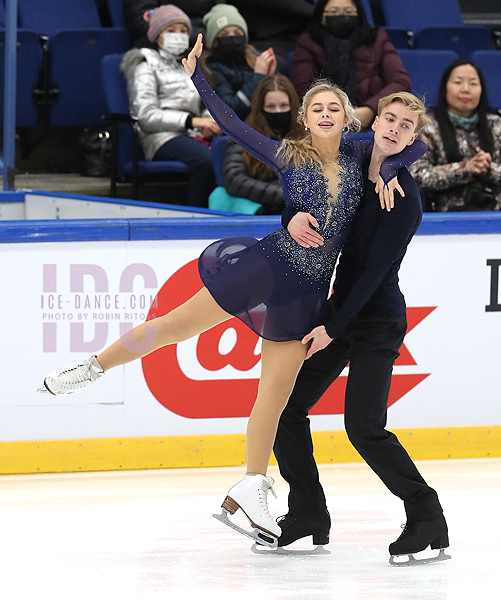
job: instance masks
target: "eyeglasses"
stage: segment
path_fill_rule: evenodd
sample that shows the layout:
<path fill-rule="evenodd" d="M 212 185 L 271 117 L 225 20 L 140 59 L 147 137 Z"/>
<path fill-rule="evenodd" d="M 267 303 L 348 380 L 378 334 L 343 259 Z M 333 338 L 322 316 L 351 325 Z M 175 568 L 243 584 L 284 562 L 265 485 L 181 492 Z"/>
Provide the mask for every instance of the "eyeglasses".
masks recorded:
<path fill-rule="evenodd" d="M 354 8 L 349 7 L 345 8 L 335 8 L 331 9 L 328 11 L 324 11 L 323 16 L 327 17 L 328 16 L 337 16 L 341 15 L 350 16 L 358 16 L 358 11 Z"/>

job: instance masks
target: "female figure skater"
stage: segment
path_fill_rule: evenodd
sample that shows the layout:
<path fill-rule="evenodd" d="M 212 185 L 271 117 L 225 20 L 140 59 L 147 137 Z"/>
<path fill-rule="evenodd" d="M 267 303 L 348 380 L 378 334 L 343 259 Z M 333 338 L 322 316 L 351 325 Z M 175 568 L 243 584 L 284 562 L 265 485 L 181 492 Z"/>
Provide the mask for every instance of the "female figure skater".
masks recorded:
<path fill-rule="evenodd" d="M 69 393 L 88 386 L 112 368 L 137 359 L 163 346 L 181 342 L 236 316 L 262 337 L 262 370 L 257 397 L 247 426 L 247 475 L 231 488 L 223 504 L 222 520 L 240 507 L 256 530 L 252 535 L 235 526 L 238 530 L 274 548 L 282 531 L 268 510 L 267 494 L 275 481 L 266 475 L 279 418 L 286 404 L 308 348 L 300 340 L 323 320 L 333 268 L 360 200 L 363 184 L 360 165 L 371 152 L 371 144 L 357 143 L 340 146 L 342 130 L 355 126 L 354 110 L 343 91 L 326 83 L 317 84 L 305 95 L 300 117 L 306 132 L 303 141 L 276 141 L 261 135 L 240 120 L 217 96 L 205 80 L 196 62 L 203 49 L 200 34 L 195 46 L 183 63 L 209 110 L 221 128 L 246 150 L 273 168 L 283 186 L 285 203 L 315 215 L 325 244 L 317 248 L 304 248 L 294 241 L 286 229 L 280 229 L 261 240 L 245 237 L 225 239 L 212 243 L 199 258 L 199 270 L 204 287 L 190 299 L 167 314 L 137 326 L 98 355 L 73 366 L 48 374 L 40 391 L 58 394 Z M 403 159 L 384 162 L 381 171 L 385 182 L 392 180 L 398 168 L 421 157 L 426 146 L 420 143 L 401 152 Z M 137 352 L 137 342 L 142 340 L 142 353 Z"/>

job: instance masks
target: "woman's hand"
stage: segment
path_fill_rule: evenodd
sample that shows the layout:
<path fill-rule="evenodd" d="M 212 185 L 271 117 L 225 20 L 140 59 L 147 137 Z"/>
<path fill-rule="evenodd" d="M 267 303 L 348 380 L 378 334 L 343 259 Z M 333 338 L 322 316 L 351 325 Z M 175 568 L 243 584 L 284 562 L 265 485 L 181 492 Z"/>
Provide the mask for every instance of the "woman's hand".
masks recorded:
<path fill-rule="evenodd" d="M 193 117 L 192 122 L 193 128 L 200 129 L 202 133 L 202 137 L 209 140 L 216 135 L 220 135 L 220 129 L 215 120 L 209 117 Z"/>
<path fill-rule="evenodd" d="M 306 248 L 323 246 L 324 242 L 323 237 L 315 231 L 312 227 L 318 228 L 318 223 L 316 219 L 308 213 L 302 212 L 298 212 L 290 221 L 287 227 L 289 233 L 294 240 L 301 246 Z"/>
<path fill-rule="evenodd" d="M 196 67 L 197 60 L 201 55 L 203 49 L 203 45 L 202 41 L 203 37 L 201 33 L 199 33 L 196 41 L 194 46 L 190 52 L 187 57 L 182 59 L 182 63 L 184 67 L 187 74 L 188 74 L 190 78 L 193 74 Z"/>
<path fill-rule="evenodd" d="M 275 73 L 276 67 L 276 59 L 275 54 L 272 47 L 270 47 L 257 56 L 254 68 L 254 72 L 264 75 L 271 75 Z"/>
<path fill-rule="evenodd" d="M 483 175 L 487 174 L 491 164 L 492 160 L 491 154 L 482 150 L 480 150 L 466 163 L 468 168 L 473 174 L 478 175 Z"/>
<path fill-rule="evenodd" d="M 305 360 L 311 357 L 315 353 L 319 351 L 324 349 L 332 340 L 326 331 L 325 326 L 321 325 L 313 329 L 310 333 L 303 337 L 302 343 L 305 344 L 311 343 L 306 355 Z"/>
<path fill-rule="evenodd" d="M 406 195 L 400 185 L 396 176 L 391 180 L 389 181 L 387 187 L 384 183 L 383 179 L 379 175 L 376 183 L 375 191 L 379 196 L 381 207 L 383 209 L 387 208 L 385 209 L 389 212 L 394 206 L 394 193 L 396 189 L 403 198 Z"/>

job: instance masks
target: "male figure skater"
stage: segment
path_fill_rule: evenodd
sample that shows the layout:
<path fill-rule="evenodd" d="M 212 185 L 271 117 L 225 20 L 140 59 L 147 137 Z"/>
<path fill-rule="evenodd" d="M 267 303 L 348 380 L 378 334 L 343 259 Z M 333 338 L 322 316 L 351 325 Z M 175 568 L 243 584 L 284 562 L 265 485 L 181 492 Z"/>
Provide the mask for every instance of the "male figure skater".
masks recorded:
<path fill-rule="evenodd" d="M 374 125 L 374 146 L 370 163 L 364 167 L 365 190 L 338 264 L 330 305 L 331 311 L 324 325 L 316 328 L 302 340 L 311 344 L 306 360 L 300 371 L 292 394 L 280 420 L 274 448 L 281 474 L 290 486 L 289 513 L 278 522 L 282 530 L 278 546 L 286 546 L 300 538 L 312 535 L 314 544 L 321 545 L 329 542 L 330 519 L 313 452 L 308 412 L 350 362 L 345 401 L 345 426 L 350 441 L 391 492 L 403 499 L 407 520 L 403 533 L 389 548 L 393 565 L 393 556 L 416 553 L 428 547 L 441 550 L 437 559 L 450 558 L 442 552 L 448 545 L 448 530 L 436 492 L 428 486 L 395 435 L 386 430 L 387 404 L 393 365 L 403 341 L 407 326 L 405 301 L 398 285 L 398 272 L 406 249 L 421 221 L 422 211 L 419 189 L 405 167 L 399 171 L 398 178 L 403 192 L 395 196 L 394 207 L 388 211 L 382 209 L 374 187 L 381 162 L 411 144 L 428 121 L 422 101 L 405 91 L 381 99 Z M 281 219 L 294 239 L 303 246 L 316 246 L 324 241 L 313 228 L 318 225 L 311 215 L 286 208 Z"/>

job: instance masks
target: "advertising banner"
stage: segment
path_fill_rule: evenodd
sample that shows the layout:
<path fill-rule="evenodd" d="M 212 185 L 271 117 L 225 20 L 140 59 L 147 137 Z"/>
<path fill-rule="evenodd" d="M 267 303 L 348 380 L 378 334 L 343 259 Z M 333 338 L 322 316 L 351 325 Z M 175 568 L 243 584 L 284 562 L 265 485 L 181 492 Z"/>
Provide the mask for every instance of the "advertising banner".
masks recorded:
<path fill-rule="evenodd" d="M 114 369 L 89 389 L 63 397 L 36 393 L 46 373 L 98 353 L 137 324 L 171 310 L 201 288 L 196 259 L 211 239 L 32 243 L 0 244 L 2 339 L 0 414 L 0 437 L 2 441 L 45 440 L 131 436 L 179 436 L 243 432 L 256 394 L 260 369 L 260 339 L 235 318 L 188 341 L 156 351 L 141 360 Z M 451 427 L 501 424 L 499 346 L 501 337 L 500 234 L 466 235 L 419 235 L 413 238 L 399 276 L 408 307 L 408 332 L 395 367 L 389 402 L 389 426 L 396 428 L 423 427 Z M 321 431 L 343 429 L 343 401 L 347 369 L 312 410 L 312 429 Z M 137 346 L 146 349 L 153 340 L 143 339 Z"/>

